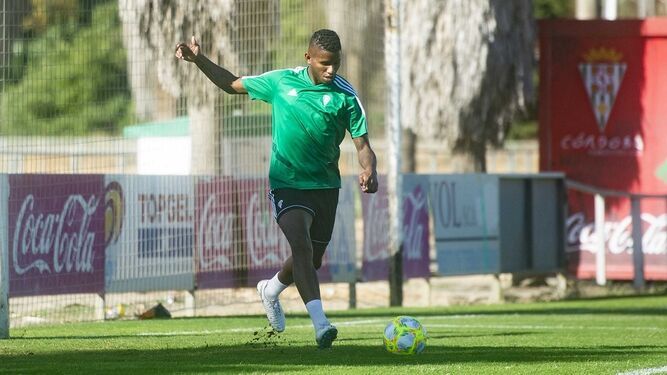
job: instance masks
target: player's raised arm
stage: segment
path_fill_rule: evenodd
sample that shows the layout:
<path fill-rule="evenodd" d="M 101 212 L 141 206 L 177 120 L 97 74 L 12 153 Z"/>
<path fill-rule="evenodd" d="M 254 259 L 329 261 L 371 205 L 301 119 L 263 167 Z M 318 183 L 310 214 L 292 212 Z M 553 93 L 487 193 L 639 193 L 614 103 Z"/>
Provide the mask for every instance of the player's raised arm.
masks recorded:
<path fill-rule="evenodd" d="M 366 134 L 359 137 L 353 138 L 353 141 L 357 150 L 359 162 L 362 168 L 362 171 L 359 175 L 359 182 L 362 192 L 369 193 L 375 193 L 378 188 L 378 183 L 376 167 L 377 165 L 376 156 L 369 143 L 368 135 Z"/>
<path fill-rule="evenodd" d="M 201 53 L 199 44 L 193 35 L 190 44 L 184 43 L 180 43 L 176 46 L 175 55 L 178 58 L 190 62 L 194 62 L 201 71 L 215 84 L 229 94 L 246 94 L 247 92 L 242 83 L 240 77 L 237 77 L 226 69 L 214 63 Z"/>

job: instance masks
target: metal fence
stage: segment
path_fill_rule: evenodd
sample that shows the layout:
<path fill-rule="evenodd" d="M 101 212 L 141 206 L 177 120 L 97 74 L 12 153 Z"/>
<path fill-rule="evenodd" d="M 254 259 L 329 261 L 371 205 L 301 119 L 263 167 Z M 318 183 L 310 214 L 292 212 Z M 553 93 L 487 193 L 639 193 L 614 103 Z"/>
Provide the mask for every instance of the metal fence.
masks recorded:
<path fill-rule="evenodd" d="M 253 280 L 252 267 L 227 269 L 223 260 L 250 257 L 246 238 L 221 238 L 222 228 L 241 232 L 251 220 L 268 236 L 264 245 L 284 254 L 284 244 L 270 243 L 278 233 L 270 220 L 265 180 L 270 154 L 270 110 L 268 105 L 221 93 L 195 66 L 173 58 L 174 46 L 195 34 L 205 55 L 240 75 L 258 74 L 268 70 L 305 64 L 303 56 L 312 31 L 327 27 L 339 31 L 345 55 L 340 73 L 354 85 L 367 111 L 371 140 L 379 157 L 379 173 L 386 172 L 384 121 L 386 87 L 383 44 L 383 1 L 327 0 L 241 0 L 221 2 L 195 1 L 68 1 L 50 2 L 3 0 L 0 36 L 0 174 L 5 175 L 1 196 L 7 198 L 3 213 L 0 228 L 5 233 L 3 266 L 29 276 L 25 284 L 15 283 L 10 287 L 11 325 L 130 316 L 161 301 L 178 315 L 220 313 L 234 311 L 261 312 L 248 283 Z M 345 275 L 323 293 L 333 306 L 346 307 L 351 303 L 346 283 L 358 277 L 345 271 L 350 261 L 359 270 L 363 251 L 361 209 L 352 197 L 343 209 L 357 218 L 335 244 L 354 252 L 331 254 L 332 274 Z M 536 144 L 530 142 L 491 152 L 490 172 L 534 172 L 537 168 Z M 417 172 L 428 173 L 456 171 L 461 161 L 437 143 L 422 142 L 417 153 Z M 342 144 L 341 174 L 356 175 L 358 168 L 355 149 L 348 139 Z M 301 308 L 299 295 L 287 293 L 284 298 L 287 311 Z M 80 288 L 59 293 L 57 285 L 70 279 L 80 283 Z M 217 268 L 210 278 L 192 276 L 211 264 Z M 383 293 L 370 291 L 366 301 L 386 300 Z M 193 263 L 194 252 L 212 250 Z M 214 216 L 197 216 L 212 206 Z M 101 277 L 92 270 L 107 270 Z M 77 280 L 76 272 L 89 273 Z M 63 253 L 63 245 L 74 252 Z"/>

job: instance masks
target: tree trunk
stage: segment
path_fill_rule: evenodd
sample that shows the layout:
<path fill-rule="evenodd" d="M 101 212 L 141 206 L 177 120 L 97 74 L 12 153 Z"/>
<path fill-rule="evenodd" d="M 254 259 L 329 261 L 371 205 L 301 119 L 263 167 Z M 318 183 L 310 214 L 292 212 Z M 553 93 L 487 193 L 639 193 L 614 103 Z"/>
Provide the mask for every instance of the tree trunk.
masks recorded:
<path fill-rule="evenodd" d="M 180 98 L 186 98 L 191 123 L 190 130 L 192 141 L 191 172 L 197 174 L 214 174 L 218 171 L 220 139 L 218 130 L 221 116 L 217 111 L 221 90 L 212 83 L 192 64 L 177 60 L 173 55 L 176 43 L 183 41 L 188 42 L 193 34 L 198 39 L 203 53 L 214 62 L 227 68 L 237 75 L 261 72 L 271 65 L 267 46 L 274 40 L 276 21 L 269 18 L 276 17 L 275 0 L 255 0 L 251 2 L 236 0 L 207 0 L 187 1 L 165 0 L 160 1 L 140 0 L 120 0 L 119 9 L 123 23 L 124 39 L 128 50 L 131 85 L 138 119 L 142 121 L 175 116 L 176 101 Z M 172 96 L 167 102 L 167 111 L 157 103 L 164 103 L 165 92 Z M 249 51 L 240 51 L 251 39 L 255 47 Z M 237 25 L 239 19 L 250 25 L 243 27 Z"/>
<path fill-rule="evenodd" d="M 504 1 L 500 0 L 440 1 L 436 0 L 413 0 L 404 6 L 402 14 L 402 93 L 403 123 L 422 138 L 437 138 L 456 151 L 468 155 L 471 164 L 465 168 L 478 172 L 486 171 L 485 152 L 487 145 L 496 146 L 502 144 L 510 124 L 516 114 L 526 108 L 526 104 L 533 99 L 532 81 L 533 65 L 534 28 L 531 0 Z"/>
<path fill-rule="evenodd" d="M 218 160 L 216 150 L 216 144 L 220 144 L 216 140 L 217 135 L 215 123 L 215 102 L 213 98 L 199 102 L 195 105 L 188 104 L 188 112 L 190 120 L 191 136 L 191 174 L 198 175 L 215 175 L 218 170 Z"/>
<path fill-rule="evenodd" d="M 402 135 L 402 173 L 416 173 L 416 158 L 417 136 L 413 130 L 409 128 L 404 128 Z"/>

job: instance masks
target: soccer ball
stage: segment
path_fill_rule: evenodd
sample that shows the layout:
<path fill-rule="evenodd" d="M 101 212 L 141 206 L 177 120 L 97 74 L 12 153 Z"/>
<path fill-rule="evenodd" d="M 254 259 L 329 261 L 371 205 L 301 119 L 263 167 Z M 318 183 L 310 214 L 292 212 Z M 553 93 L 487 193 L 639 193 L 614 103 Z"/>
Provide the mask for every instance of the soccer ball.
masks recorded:
<path fill-rule="evenodd" d="M 385 328 L 383 337 L 384 341 L 385 349 L 391 353 L 401 355 L 420 354 L 425 348 L 427 339 L 427 335 L 426 331 L 420 322 L 413 317 L 407 316 L 398 316 L 391 321 Z"/>

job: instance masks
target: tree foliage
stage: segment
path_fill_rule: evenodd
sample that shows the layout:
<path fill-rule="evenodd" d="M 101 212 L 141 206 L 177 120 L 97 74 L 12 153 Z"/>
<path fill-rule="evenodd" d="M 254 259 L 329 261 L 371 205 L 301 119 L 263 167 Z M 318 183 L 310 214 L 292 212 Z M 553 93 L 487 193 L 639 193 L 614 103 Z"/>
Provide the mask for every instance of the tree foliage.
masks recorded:
<path fill-rule="evenodd" d="M 80 0 L 30 0 L 31 12 L 22 21 L 24 32 L 31 35 L 36 36 L 45 32 L 49 26 L 60 24 L 72 23 L 77 21 L 79 14 L 83 14 L 79 10 Z"/>
<path fill-rule="evenodd" d="M 130 94 L 127 82 L 126 56 L 121 39 L 117 4 L 110 2 L 98 5 L 94 10 L 89 26 L 81 27 L 78 22 L 58 22 L 46 28 L 42 34 L 27 45 L 26 52 L 27 65 L 22 79 L 14 85 L 6 86 L 2 98 L 1 133 L 23 135 L 79 135 L 95 133 L 117 133 L 127 121 L 130 104 Z"/>
<path fill-rule="evenodd" d="M 534 0 L 533 2 L 534 12 L 535 19 L 565 18 L 573 16 L 574 12 L 574 0 Z"/>

